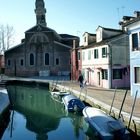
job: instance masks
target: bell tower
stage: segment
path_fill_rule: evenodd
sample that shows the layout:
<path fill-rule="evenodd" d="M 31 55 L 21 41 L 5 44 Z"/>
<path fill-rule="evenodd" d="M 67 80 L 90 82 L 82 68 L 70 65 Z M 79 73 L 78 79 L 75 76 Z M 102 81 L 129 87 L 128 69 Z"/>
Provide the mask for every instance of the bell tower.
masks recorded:
<path fill-rule="evenodd" d="M 39 24 L 45 26 L 47 26 L 46 21 L 45 15 L 46 11 L 45 7 L 44 0 L 36 0 L 35 5 L 36 10 L 35 8 L 36 20 L 36 24 L 38 25 Z"/>

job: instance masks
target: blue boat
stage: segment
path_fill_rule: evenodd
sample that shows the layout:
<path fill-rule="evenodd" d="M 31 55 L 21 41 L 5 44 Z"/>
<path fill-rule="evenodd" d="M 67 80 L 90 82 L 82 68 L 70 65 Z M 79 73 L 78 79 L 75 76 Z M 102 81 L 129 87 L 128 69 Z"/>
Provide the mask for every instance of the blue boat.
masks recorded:
<path fill-rule="evenodd" d="M 80 99 L 73 95 L 67 95 L 63 97 L 62 100 L 65 106 L 65 109 L 69 112 L 81 112 L 85 107 L 85 105 Z"/>
<path fill-rule="evenodd" d="M 89 126 L 92 128 L 94 133 L 96 132 L 96 135 L 100 137 L 103 140 L 112 140 L 116 139 L 122 140 L 126 139 L 124 140 L 129 140 L 130 138 L 130 133 L 126 128 L 121 120 L 117 120 L 108 115 L 103 111 L 99 109 L 91 107 L 85 107 L 83 110 L 84 119 L 88 122 Z"/>

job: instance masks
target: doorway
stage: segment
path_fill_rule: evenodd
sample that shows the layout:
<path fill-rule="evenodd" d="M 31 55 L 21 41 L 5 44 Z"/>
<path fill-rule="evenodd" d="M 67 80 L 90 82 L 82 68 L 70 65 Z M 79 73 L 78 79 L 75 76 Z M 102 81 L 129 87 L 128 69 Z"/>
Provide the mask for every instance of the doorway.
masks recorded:
<path fill-rule="evenodd" d="M 100 72 L 97 72 L 98 82 L 99 87 L 101 83 L 100 76 Z"/>

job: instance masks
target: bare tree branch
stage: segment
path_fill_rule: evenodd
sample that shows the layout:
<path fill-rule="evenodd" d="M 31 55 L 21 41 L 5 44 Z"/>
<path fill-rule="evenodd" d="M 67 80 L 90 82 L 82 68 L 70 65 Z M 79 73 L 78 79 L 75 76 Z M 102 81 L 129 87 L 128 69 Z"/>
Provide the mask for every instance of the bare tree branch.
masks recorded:
<path fill-rule="evenodd" d="M 14 35 L 14 30 L 12 26 L 10 26 L 7 24 L 6 26 L 2 25 L 0 25 L 0 54 L 4 53 L 4 52 L 12 46 L 14 38 L 13 39 Z"/>

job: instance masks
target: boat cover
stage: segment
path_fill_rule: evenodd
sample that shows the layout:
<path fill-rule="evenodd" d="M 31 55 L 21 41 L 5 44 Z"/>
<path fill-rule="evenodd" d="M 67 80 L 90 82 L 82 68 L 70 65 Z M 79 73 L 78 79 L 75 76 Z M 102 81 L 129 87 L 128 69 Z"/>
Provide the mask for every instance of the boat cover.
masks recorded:
<path fill-rule="evenodd" d="M 117 120 L 108 115 L 103 111 L 99 109 L 91 107 L 85 107 L 83 110 L 83 114 L 85 118 L 85 120 L 87 120 L 91 127 L 98 132 L 103 139 L 111 139 L 115 136 L 113 135 L 119 135 L 121 136 L 130 134 L 129 133 L 129 131 L 128 131 L 120 120 Z"/>
<path fill-rule="evenodd" d="M 78 98 L 76 96 L 72 95 L 67 95 L 62 98 L 62 99 L 66 109 L 69 111 L 82 111 L 85 107 L 84 103 Z"/>

